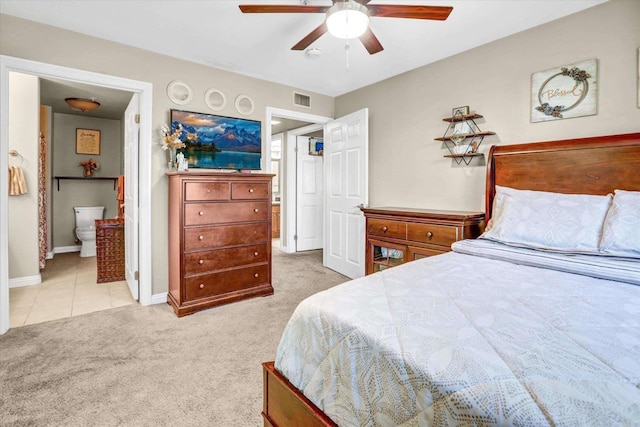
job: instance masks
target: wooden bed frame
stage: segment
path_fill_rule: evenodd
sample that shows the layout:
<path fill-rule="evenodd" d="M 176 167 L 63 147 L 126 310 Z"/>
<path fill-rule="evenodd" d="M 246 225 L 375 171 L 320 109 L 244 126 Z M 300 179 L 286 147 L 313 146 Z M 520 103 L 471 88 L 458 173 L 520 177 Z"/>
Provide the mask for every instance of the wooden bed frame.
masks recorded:
<path fill-rule="evenodd" d="M 617 189 L 640 191 L 640 133 L 629 134 L 491 147 L 488 159 L 485 202 L 486 220 L 490 219 L 496 184 L 513 188 L 576 194 L 586 194 L 605 195 Z M 281 374 L 274 368 L 274 362 L 265 362 L 263 366 L 264 378 L 263 417 L 265 426 L 271 427 L 310 426 L 338 426 L 310 401 Z"/>

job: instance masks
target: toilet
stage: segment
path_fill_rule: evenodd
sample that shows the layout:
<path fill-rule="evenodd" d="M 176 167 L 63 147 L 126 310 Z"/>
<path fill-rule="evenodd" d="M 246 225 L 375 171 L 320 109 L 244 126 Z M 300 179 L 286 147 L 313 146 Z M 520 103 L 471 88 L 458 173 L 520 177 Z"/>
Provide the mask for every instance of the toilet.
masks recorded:
<path fill-rule="evenodd" d="M 76 228 L 75 229 L 75 234 L 82 244 L 81 246 L 80 257 L 91 257 L 96 256 L 96 239 L 95 220 L 103 218 L 104 208 L 103 206 L 96 206 L 94 207 L 74 207 Z"/>

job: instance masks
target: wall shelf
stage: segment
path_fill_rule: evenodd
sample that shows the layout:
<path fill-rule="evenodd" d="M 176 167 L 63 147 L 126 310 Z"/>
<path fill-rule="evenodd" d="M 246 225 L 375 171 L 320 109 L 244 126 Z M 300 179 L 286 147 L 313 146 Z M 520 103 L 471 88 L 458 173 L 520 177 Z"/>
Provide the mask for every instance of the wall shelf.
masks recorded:
<path fill-rule="evenodd" d="M 482 131 L 474 120 L 483 118 L 483 116 L 475 113 L 465 114 L 457 113 L 456 115 L 441 119 L 449 124 L 443 136 L 433 139 L 443 142 L 450 154 L 444 155 L 445 158 L 452 158 L 458 165 L 463 162 L 468 166 L 474 157 L 482 157 L 484 154 L 477 152 L 485 136 L 495 135 L 497 133 L 490 131 Z"/>
<path fill-rule="evenodd" d="M 100 180 L 98 181 L 108 180 L 112 180 L 114 187 L 114 192 L 116 190 L 117 186 L 118 177 L 88 177 L 80 176 L 82 177 L 74 176 L 53 176 L 57 183 L 57 191 L 60 191 L 60 180 L 76 180 L 89 181 L 93 181 Z"/>

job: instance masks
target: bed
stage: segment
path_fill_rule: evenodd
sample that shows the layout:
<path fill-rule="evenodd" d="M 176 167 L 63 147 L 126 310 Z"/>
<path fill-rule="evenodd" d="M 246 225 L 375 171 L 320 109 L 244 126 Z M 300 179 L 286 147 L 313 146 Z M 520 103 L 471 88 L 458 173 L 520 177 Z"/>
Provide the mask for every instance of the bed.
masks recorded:
<path fill-rule="evenodd" d="M 275 362 L 264 363 L 264 426 L 303 426 L 534 425 L 640 425 L 640 285 L 640 253 L 635 248 L 637 212 L 628 208 L 637 205 L 640 188 L 640 133 L 492 147 L 488 156 L 486 199 L 487 231 L 481 240 L 456 242 L 449 253 L 416 261 L 346 283 L 309 297 L 298 306 L 283 334 Z"/>

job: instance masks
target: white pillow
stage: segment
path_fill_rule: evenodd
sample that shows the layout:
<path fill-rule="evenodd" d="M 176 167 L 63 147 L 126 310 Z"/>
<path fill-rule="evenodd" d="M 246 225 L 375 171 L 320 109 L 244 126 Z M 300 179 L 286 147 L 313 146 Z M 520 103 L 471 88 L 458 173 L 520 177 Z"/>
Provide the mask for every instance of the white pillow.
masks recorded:
<path fill-rule="evenodd" d="M 580 253 L 598 253 L 602 232 L 603 223 L 612 199 L 611 195 L 601 196 L 566 194 L 526 190 L 518 190 L 507 187 L 496 186 L 496 194 L 491 228 L 480 237 L 513 245 L 556 251 Z"/>
<path fill-rule="evenodd" d="M 619 190 L 615 190 L 615 194 L 610 208 L 608 212 L 604 223 L 602 239 L 600 243 L 600 250 L 609 255 L 640 258 L 640 192 Z"/>

